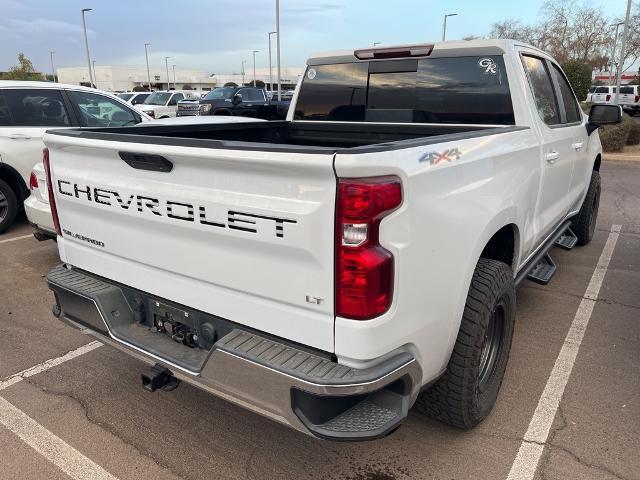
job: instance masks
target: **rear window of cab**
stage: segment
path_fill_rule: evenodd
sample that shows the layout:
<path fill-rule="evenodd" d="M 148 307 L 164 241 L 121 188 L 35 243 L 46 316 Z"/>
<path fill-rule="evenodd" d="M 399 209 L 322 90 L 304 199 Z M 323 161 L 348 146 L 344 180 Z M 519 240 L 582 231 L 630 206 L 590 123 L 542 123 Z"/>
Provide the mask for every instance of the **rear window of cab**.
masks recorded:
<path fill-rule="evenodd" d="M 490 124 L 513 125 L 515 121 L 509 86 L 502 56 L 488 56 L 450 57 L 357 62 L 311 66 L 307 68 L 296 107 L 294 118 L 300 120 L 419 123 L 472 124 Z"/>

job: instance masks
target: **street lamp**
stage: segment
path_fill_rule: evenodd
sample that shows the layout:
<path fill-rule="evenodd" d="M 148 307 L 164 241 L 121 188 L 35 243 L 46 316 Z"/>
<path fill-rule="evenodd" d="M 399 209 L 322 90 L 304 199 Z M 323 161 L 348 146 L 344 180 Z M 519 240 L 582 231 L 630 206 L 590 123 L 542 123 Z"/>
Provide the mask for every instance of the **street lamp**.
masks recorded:
<path fill-rule="evenodd" d="M 242 60 L 242 72 L 241 70 L 242 78 L 242 86 L 244 86 L 245 82 L 245 66 L 244 68 L 246 61 L 244 60 Z"/>
<path fill-rule="evenodd" d="M 174 90 L 178 89 L 177 88 L 176 83 L 176 74 L 175 70 L 176 64 L 172 65 L 173 71 L 173 76 Z"/>
<path fill-rule="evenodd" d="M 280 23 L 279 4 L 279 0 L 275 0 L 276 2 L 276 16 L 277 48 L 277 73 L 278 95 L 278 101 L 281 101 L 281 36 Z"/>
<path fill-rule="evenodd" d="M 95 67 L 96 60 L 93 60 L 92 62 L 93 72 L 93 76 L 95 84 L 96 89 L 97 87 L 97 77 Z"/>
<path fill-rule="evenodd" d="M 51 65 L 53 77 L 53 82 L 57 82 L 56 77 L 55 70 L 53 56 L 55 53 L 55 51 L 51 51 L 50 53 Z"/>
<path fill-rule="evenodd" d="M 91 8 L 85 8 L 81 10 L 83 23 L 84 37 L 86 52 L 87 59 L 89 72 L 90 83 L 93 88 L 94 85 L 94 81 L 91 66 L 90 54 L 89 49 L 85 17 L 85 13 L 92 10 Z"/>
<path fill-rule="evenodd" d="M 148 78 L 148 91 L 151 92 L 150 69 L 149 71 L 148 49 L 148 46 L 152 45 L 150 43 L 146 43 L 144 44 L 145 48 L 145 53 L 147 70 Z"/>
<path fill-rule="evenodd" d="M 168 59 L 172 57 L 165 56 L 165 61 L 167 80 L 167 90 L 170 90 L 170 81 L 168 65 Z"/>
<path fill-rule="evenodd" d="M 446 37 L 447 19 L 447 17 L 457 16 L 459 14 L 455 13 L 451 13 L 449 14 L 445 14 L 444 17 L 443 28 L 442 37 L 442 41 L 445 41 Z"/>
<path fill-rule="evenodd" d="M 272 35 L 278 33 L 274 31 L 270 32 L 268 32 L 269 56 L 269 89 L 273 95 L 273 87 L 272 68 L 272 64 L 271 43 L 271 37 Z"/>
<path fill-rule="evenodd" d="M 619 96 L 621 81 L 622 70 L 624 66 L 624 62 L 626 45 L 628 34 L 630 18 L 631 4 L 631 0 L 628 0 L 625 19 L 622 40 L 621 48 L 620 59 L 618 63 L 616 75 L 616 85 L 614 101 L 614 105 L 619 105 Z"/>
<path fill-rule="evenodd" d="M 259 52 L 258 50 L 254 50 L 253 53 L 253 83 L 254 89 L 256 86 L 256 53 L 260 53 Z"/>
<path fill-rule="evenodd" d="M 613 71 L 615 63 L 615 55 L 618 38 L 618 34 L 619 26 L 625 24 L 625 22 L 618 22 L 615 26 L 615 32 L 614 41 L 612 49 L 612 53 L 610 65 L 610 70 L 609 81 L 610 85 L 612 83 Z"/>
<path fill-rule="evenodd" d="M 382 43 L 380 42 L 373 42 L 373 47 L 377 46 L 378 45 Z"/>

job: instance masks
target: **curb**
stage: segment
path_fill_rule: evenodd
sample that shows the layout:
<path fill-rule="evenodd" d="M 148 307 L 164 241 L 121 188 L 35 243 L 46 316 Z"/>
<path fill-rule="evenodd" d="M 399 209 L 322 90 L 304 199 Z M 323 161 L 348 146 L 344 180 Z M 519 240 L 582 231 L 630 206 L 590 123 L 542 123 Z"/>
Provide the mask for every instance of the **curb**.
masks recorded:
<path fill-rule="evenodd" d="M 614 154 L 604 153 L 603 155 L 605 161 L 621 161 L 640 162 L 640 155 L 633 155 L 621 153 L 619 154 Z"/>

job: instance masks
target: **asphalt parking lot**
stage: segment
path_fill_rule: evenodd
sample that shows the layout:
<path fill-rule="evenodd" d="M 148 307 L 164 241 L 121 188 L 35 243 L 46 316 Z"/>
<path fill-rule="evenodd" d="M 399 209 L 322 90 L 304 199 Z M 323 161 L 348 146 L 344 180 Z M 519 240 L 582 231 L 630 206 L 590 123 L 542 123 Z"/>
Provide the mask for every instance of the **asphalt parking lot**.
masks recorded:
<path fill-rule="evenodd" d="M 99 479 L 254 479 L 343 479 L 362 480 L 421 479 L 518 479 L 525 444 L 541 450 L 535 479 L 640 479 L 640 181 L 640 162 L 605 162 L 602 167 L 603 191 L 596 237 L 590 245 L 570 251 L 552 250 L 560 270 L 546 288 L 528 282 L 519 290 L 516 331 L 506 378 L 493 414 L 474 431 L 461 432 L 414 413 L 394 435 L 374 442 L 355 444 L 330 443 L 305 436 L 184 384 L 174 391 L 150 393 L 141 388 L 139 375 L 146 366 L 65 326 L 49 313 L 54 298 L 46 287 L 45 274 L 59 262 L 55 242 L 36 242 L 24 220 L 0 237 L 0 447 L 0 479 L 68 478 Z M 530 430 L 540 415 L 548 417 L 551 427 L 546 440 L 537 443 Z M 549 410 L 541 399 L 547 392 L 562 395 L 558 408 Z M 562 389 L 550 379 L 557 371 L 569 377 Z M 578 352 L 568 371 L 563 351 Z M 588 288 L 595 279 L 602 282 L 596 299 Z M 582 311 L 585 305 L 593 309 L 585 324 Z M 608 265 L 597 264 L 608 254 Z"/>

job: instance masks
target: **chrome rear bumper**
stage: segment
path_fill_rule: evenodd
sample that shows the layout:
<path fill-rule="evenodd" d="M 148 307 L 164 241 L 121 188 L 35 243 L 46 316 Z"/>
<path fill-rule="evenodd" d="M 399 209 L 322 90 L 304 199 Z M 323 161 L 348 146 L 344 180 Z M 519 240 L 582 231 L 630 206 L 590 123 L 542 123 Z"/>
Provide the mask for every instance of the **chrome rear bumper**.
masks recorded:
<path fill-rule="evenodd" d="M 170 302 L 79 270 L 58 266 L 49 273 L 48 282 L 56 297 L 56 312 L 59 318 L 72 326 L 149 364 L 158 364 L 169 369 L 174 377 L 270 418 L 317 437 L 334 440 L 368 440 L 384 436 L 395 430 L 405 418 L 420 388 L 421 370 L 417 361 L 408 352 L 399 352 L 366 369 L 356 369 L 338 364 L 330 354 L 314 351 L 262 333 L 246 330 L 226 320 L 196 311 L 189 311 L 191 316 L 215 324 L 221 335 L 209 348 L 190 348 L 151 331 L 144 323 L 149 313 L 140 315 L 139 302 L 152 302 L 156 305 Z"/>

